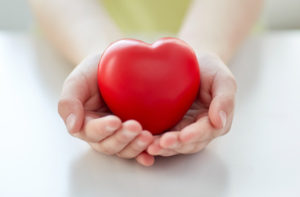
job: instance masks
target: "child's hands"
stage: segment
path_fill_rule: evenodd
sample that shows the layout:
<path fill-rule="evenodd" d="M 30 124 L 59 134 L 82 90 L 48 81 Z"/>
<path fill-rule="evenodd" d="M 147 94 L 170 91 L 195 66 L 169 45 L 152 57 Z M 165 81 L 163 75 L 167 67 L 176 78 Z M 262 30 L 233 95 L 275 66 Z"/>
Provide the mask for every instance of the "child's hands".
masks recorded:
<path fill-rule="evenodd" d="M 149 154 L 154 155 L 169 156 L 179 154 L 186 154 L 198 152 L 207 146 L 207 144 L 215 138 L 228 132 L 232 123 L 236 89 L 236 83 L 233 75 L 227 67 L 217 56 L 210 54 L 200 56 L 199 61 L 201 76 L 201 85 L 199 95 L 195 102 L 185 116 L 171 131 L 156 137 L 153 143 L 149 146 L 147 150 Z"/>
<path fill-rule="evenodd" d="M 185 154 L 194 153 L 200 151 L 213 139 L 228 132 L 231 126 L 233 115 L 234 101 L 236 90 L 236 83 L 232 74 L 225 64 L 216 56 L 212 55 L 204 55 L 199 58 L 199 62 L 201 71 L 201 88 L 197 99 L 183 119 L 170 131 L 161 135 L 156 137 L 154 141 L 151 133 L 147 131 L 143 131 L 141 125 L 137 122 L 132 120 L 123 122 L 117 117 L 111 114 L 101 97 L 97 85 L 97 68 L 100 55 L 88 56 L 69 76 L 64 83 L 62 94 L 58 106 L 58 111 L 65 122 L 70 134 L 86 141 L 90 144 L 92 148 L 99 152 L 111 155 L 115 154 L 120 157 L 125 158 L 134 158 L 141 164 L 147 166 L 152 165 L 154 161 L 153 155 L 169 156 L 179 154 Z M 143 151 L 147 149 L 147 153 Z"/>
<path fill-rule="evenodd" d="M 86 58 L 82 63 L 78 65 L 65 81 L 58 107 L 59 114 L 65 122 L 67 128 L 71 135 L 75 136 L 89 143 L 93 149 L 99 152 L 111 155 L 115 154 L 120 157 L 125 158 L 134 158 L 141 164 L 147 166 L 152 165 L 154 161 L 154 157 L 143 151 L 153 142 L 153 135 L 148 131 L 144 131 L 139 123 L 133 120 L 126 121 L 122 123 L 118 117 L 111 115 L 100 95 L 97 84 L 97 69 L 100 55 L 93 55 Z"/>

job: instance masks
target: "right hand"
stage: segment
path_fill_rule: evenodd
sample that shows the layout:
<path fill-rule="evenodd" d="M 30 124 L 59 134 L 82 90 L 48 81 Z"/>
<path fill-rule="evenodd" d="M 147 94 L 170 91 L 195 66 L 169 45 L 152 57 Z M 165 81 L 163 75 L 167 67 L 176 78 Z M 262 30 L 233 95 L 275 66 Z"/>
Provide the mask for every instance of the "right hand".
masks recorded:
<path fill-rule="evenodd" d="M 77 137 L 89 143 L 92 148 L 98 152 L 110 155 L 116 155 L 122 158 L 135 158 L 137 162 L 145 166 L 151 166 L 154 162 L 154 157 L 150 155 L 145 151 L 152 142 L 153 138 L 152 134 L 148 131 L 142 130 L 142 126 L 135 120 L 130 120 L 123 122 L 116 116 L 112 114 L 101 97 L 97 84 L 97 69 L 100 58 L 100 55 L 91 55 L 82 61 L 72 72 L 67 78 L 64 83 L 60 99 L 58 105 L 58 111 L 61 117 L 64 121 L 69 132 L 72 136 Z"/>

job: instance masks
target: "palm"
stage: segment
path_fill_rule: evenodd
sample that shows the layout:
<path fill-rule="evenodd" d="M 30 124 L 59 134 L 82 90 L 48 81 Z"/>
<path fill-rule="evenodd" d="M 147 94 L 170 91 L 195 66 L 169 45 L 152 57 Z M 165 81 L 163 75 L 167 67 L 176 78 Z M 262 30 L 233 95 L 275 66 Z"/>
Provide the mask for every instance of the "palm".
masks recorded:
<path fill-rule="evenodd" d="M 208 115 L 208 110 L 209 108 L 204 105 L 198 97 L 195 102 L 194 102 L 190 108 L 184 116 L 181 121 L 176 124 L 171 130 L 179 131 L 181 130 L 192 123 L 196 122 L 200 118 Z"/>
<path fill-rule="evenodd" d="M 81 86 L 81 93 L 87 97 L 86 101 L 83 104 L 84 109 L 86 112 L 86 116 L 93 116 L 94 118 L 103 117 L 103 116 L 112 114 L 111 112 L 102 98 L 97 84 L 97 67 L 98 67 L 96 63 L 92 63 L 94 64 L 89 64 L 85 65 L 87 69 L 78 69 L 79 75 L 81 77 L 77 77 L 77 81 L 78 79 Z"/>
<path fill-rule="evenodd" d="M 112 114 L 102 98 L 97 84 L 97 69 L 99 60 L 99 56 L 92 56 L 85 59 L 68 77 L 64 85 L 61 98 L 59 104 L 59 112 L 61 116 L 67 124 L 68 130 L 77 137 L 89 142 L 93 148 L 99 152 L 114 154 L 118 153 L 118 156 L 128 158 L 136 158 L 136 160 L 144 165 L 151 165 L 154 161 L 153 155 L 171 156 L 169 155 L 194 153 L 202 149 L 214 138 L 227 132 L 230 127 L 233 115 L 234 97 L 236 89 L 235 79 L 227 67 L 220 60 L 213 56 L 208 55 L 200 57 L 199 62 L 201 69 L 201 88 L 197 98 L 180 122 L 172 128 L 171 131 L 155 137 L 153 142 L 153 136 L 147 131 L 142 131 L 141 127 L 138 122 L 127 121 L 122 123 L 118 117 L 114 116 L 106 116 Z M 107 125 L 111 124 L 118 129 L 112 134 L 108 134 Z M 120 144 L 120 141 L 124 141 L 124 136 L 129 131 L 133 134 L 131 138 L 127 138 L 126 142 Z M 143 135 L 145 140 L 143 147 L 138 147 L 137 143 Z M 225 119 L 221 119 L 220 112 L 225 113 Z M 101 146 L 115 144 L 105 149 Z M 69 117 L 73 117 L 72 121 L 69 121 Z M 147 152 L 139 152 L 147 149 Z M 76 118 L 74 123 L 74 117 Z"/>
<path fill-rule="evenodd" d="M 156 137 L 155 141 L 148 147 L 147 151 L 152 155 L 169 156 L 179 154 L 188 154 L 197 152 L 201 150 L 212 140 L 216 137 L 225 134 L 230 128 L 233 115 L 234 99 L 236 88 L 235 80 L 229 69 L 227 67 L 220 59 L 213 55 L 203 55 L 199 58 L 199 62 L 201 74 L 201 88 L 197 98 L 180 122 L 178 123 L 168 132 Z"/>
<path fill-rule="evenodd" d="M 91 92 L 91 96 L 90 97 L 84 104 L 84 108 L 87 116 L 92 115 L 90 114 L 96 115 L 97 118 L 112 114 L 112 113 L 109 109 L 106 104 L 101 97 L 100 93 L 98 89 L 98 87 L 95 87 L 93 92 Z"/>
<path fill-rule="evenodd" d="M 193 123 L 202 117 L 207 116 L 208 112 L 208 107 L 204 105 L 200 98 L 198 96 L 190 108 L 186 113 L 182 119 L 182 120 L 177 123 L 171 130 L 181 131 L 179 130 L 181 130 L 192 123 Z M 112 113 L 106 104 L 101 97 L 100 93 L 97 86 L 95 85 L 97 87 L 90 88 L 90 90 L 94 90 L 89 94 L 91 94 L 90 98 L 85 102 L 84 107 L 88 115 L 89 114 L 97 114 L 97 116 L 101 117 L 103 116 L 112 114 Z M 98 83 L 94 83 L 92 84 L 96 84 Z"/>

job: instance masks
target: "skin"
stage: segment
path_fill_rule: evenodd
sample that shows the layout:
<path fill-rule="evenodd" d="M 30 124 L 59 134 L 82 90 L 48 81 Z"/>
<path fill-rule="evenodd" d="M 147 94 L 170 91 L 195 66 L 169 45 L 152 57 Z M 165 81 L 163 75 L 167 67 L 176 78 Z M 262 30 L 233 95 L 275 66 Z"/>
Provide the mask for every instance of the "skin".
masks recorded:
<path fill-rule="evenodd" d="M 46 1 L 30 0 L 31 5 L 48 37 L 68 60 L 78 65 L 65 81 L 58 107 L 59 113 L 65 123 L 70 134 L 87 142 L 98 152 L 125 158 L 133 158 L 142 165 L 147 166 L 153 165 L 155 156 L 170 156 L 178 154 L 189 154 L 201 151 L 216 137 L 226 134 L 230 129 L 232 123 L 236 89 L 236 82 L 226 63 L 231 59 L 238 47 L 250 31 L 258 16 L 262 5 L 262 0 L 226 0 L 194 1 L 178 36 L 192 46 L 198 55 L 201 72 L 201 86 L 198 97 L 183 119 L 170 131 L 158 136 L 153 136 L 147 131 L 143 130 L 140 124 L 133 120 L 123 122 L 117 117 L 110 113 L 98 92 L 96 71 L 100 56 L 94 51 L 103 51 L 107 44 L 123 37 L 96 0 L 80 0 L 76 1 L 68 0 L 63 1 L 57 0 Z M 83 29 L 89 29 L 89 31 L 80 31 Z M 63 9 L 67 5 L 69 9 Z M 79 13 L 77 7 L 81 8 Z"/>
<path fill-rule="evenodd" d="M 211 54 L 205 54 L 198 59 L 201 66 L 201 87 L 197 98 L 189 110 L 180 122 L 170 131 L 159 136 L 156 136 L 154 142 L 147 148 L 148 152 L 152 155 L 170 156 L 178 154 L 187 154 L 199 152 L 207 146 L 209 142 L 210 142 L 217 137 L 227 133 L 231 127 L 234 111 L 235 96 L 237 87 L 234 77 L 227 67 L 218 57 Z"/>
<path fill-rule="evenodd" d="M 96 54 L 97 55 L 90 55 L 78 65 L 64 82 L 62 93 L 58 106 L 58 110 L 60 115 L 65 122 L 68 130 L 71 135 L 79 138 L 89 143 L 94 150 L 109 155 L 116 155 L 120 157 L 129 159 L 134 158 L 140 163 L 145 166 L 151 166 L 154 162 L 154 157 L 144 152 L 154 139 L 151 133 L 142 129 L 141 125 L 136 120 L 130 120 L 123 122 L 116 116 L 111 114 L 106 105 L 103 101 L 99 92 L 97 84 L 97 69 L 100 55 Z"/>
<path fill-rule="evenodd" d="M 103 101 L 98 90 L 97 81 L 97 66 L 101 55 L 92 55 L 86 58 L 82 63 L 78 65 L 65 81 L 58 107 L 59 114 L 65 122 L 70 134 L 83 140 L 89 143 L 93 149 L 99 152 L 110 155 L 116 155 L 122 158 L 134 158 L 141 164 L 148 167 L 154 163 L 154 156 L 169 156 L 179 154 L 185 154 L 194 153 L 200 151 L 213 139 L 228 132 L 230 128 L 233 116 L 234 100 L 236 89 L 236 84 L 233 76 L 228 68 L 218 57 L 211 54 L 206 54 L 198 58 L 201 66 L 201 86 L 198 98 L 184 117 L 171 131 L 158 136 L 154 136 L 148 131 L 143 130 L 141 126 L 137 121 L 131 120 L 123 122 L 116 116 L 112 115 Z"/>

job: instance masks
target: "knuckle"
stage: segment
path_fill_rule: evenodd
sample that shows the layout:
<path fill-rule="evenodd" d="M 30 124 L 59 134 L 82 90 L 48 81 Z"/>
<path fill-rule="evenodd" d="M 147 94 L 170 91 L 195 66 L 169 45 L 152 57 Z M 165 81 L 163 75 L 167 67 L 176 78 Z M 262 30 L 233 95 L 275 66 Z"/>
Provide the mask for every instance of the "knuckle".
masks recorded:
<path fill-rule="evenodd" d="M 98 142 L 106 137 L 105 133 L 106 132 L 102 130 L 104 129 L 97 129 L 99 128 L 92 129 L 90 126 L 86 125 L 84 131 L 85 129 L 85 132 L 87 140 L 94 142 Z"/>
<path fill-rule="evenodd" d="M 124 136 L 122 137 L 123 136 L 119 136 L 115 138 L 115 144 L 121 145 L 122 144 L 127 144 L 130 140 L 129 141 L 128 137 Z"/>
<path fill-rule="evenodd" d="M 132 137 L 130 137 L 122 133 L 118 135 L 117 134 L 115 140 L 116 142 L 114 143 L 119 144 L 125 144 L 129 143 L 132 139 Z"/>
<path fill-rule="evenodd" d="M 131 151 L 135 153 L 138 153 L 144 151 L 146 148 L 146 144 L 144 145 L 138 145 L 136 144 L 131 146 Z"/>
<path fill-rule="evenodd" d="M 126 157 L 129 158 L 133 158 L 137 156 L 137 155 L 143 151 L 144 150 L 138 149 L 131 148 L 131 149 L 126 151 Z"/>
<path fill-rule="evenodd" d="M 131 144 L 131 145 L 119 153 L 120 157 L 130 159 L 135 157 L 144 150 L 146 149 L 146 147 L 142 147 L 136 144 Z"/>

